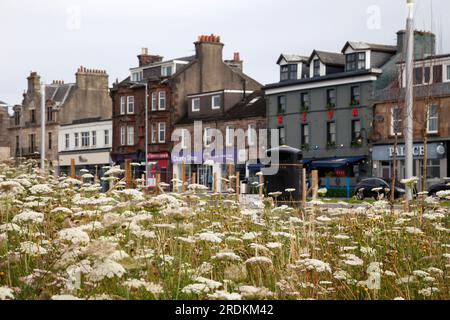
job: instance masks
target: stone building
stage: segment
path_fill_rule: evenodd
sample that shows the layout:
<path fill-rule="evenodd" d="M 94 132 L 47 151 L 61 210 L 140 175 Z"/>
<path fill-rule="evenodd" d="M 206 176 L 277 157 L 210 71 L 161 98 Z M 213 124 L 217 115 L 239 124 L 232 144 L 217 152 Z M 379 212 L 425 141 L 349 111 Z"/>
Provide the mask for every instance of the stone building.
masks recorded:
<path fill-rule="evenodd" d="M 8 159 L 10 156 L 10 151 L 9 138 L 8 129 L 9 121 L 8 106 L 6 102 L 0 101 L 0 161 Z"/>
<path fill-rule="evenodd" d="M 171 152 L 173 145 L 171 139 L 173 124 L 191 113 L 191 96 L 211 92 L 221 92 L 227 95 L 223 96 L 225 108 L 231 108 L 248 94 L 261 88 L 260 84 L 246 75 L 242 71 L 243 64 L 237 52 L 231 60 L 223 61 L 223 50 L 224 44 L 220 42 L 220 37 L 212 35 L 210 36 L 200 36 L 195 43 L 196 54 L 194 56 L 164 61 L 162 57 L 157 55 L 149 55 L 145 49 L 139 57 L 139 67 L 130 69 L 130 76 L 121 82 L 115 84 L 111 90 L 111 96 L 113 100 L 113 125 L 114 137 L 112 158 L 115 162 L 120 164 L 127 159 L 143 163 L 148 156 L 152 166 L 150 169 L 152 174 L 161 173 L 162 181 L 170 182 L 172 178 Z M 148 89 L 147 103 L 149 107 L 149 154 L 145 156 L 145 89 L 146 85 Z"/>
<path fill-rule="evenodd" d="M 111 119 L 111 102 L 108 92 L 108 76 L 105 70 L 92 70 L 81 67 L 76 71 L 76 83 L 66 83 L 62 81 L 54 81 L 50 84 L 45 84 L 45 118 L 46 134 L 45 138 L 46 158 L 51 166 L 57 167 L 59 158 L 58 153 L 58 143 L 59 129 L 62 124 L 70 124 L 74 121 L 89 118 Z M 9 135 L 12 152 L 15 157 L 40 158 L 40 146 L 41 132 L 40 128 L 41 118 L 41 77 L 35 72 L 31 72 L 28 78 L 28 87 L 23 96 L 22 105 L 14 107 L 14 115 L 10 118 Z"/>
<path fill-rule="evenodd" d="M 423 175 L 422 176 L 426 149 L 427 159 L 427 187 L 439 182 L 450 174 L 450 68 L 450 54 L 444 55 L 431 55 L 425 58 L 414 60 L 414 95 L 413 120 L 414 152 L 413 174 L 420 178 L 419 186 L 421 190 Z M 387 179 L 395 176 L 399 179 L 405 178 L 405 149 L 404 140 L 405 102 L 404 63 L 400 61 L 398 65 L 399 75 L 398 80 L 387 89 L 376 91 L 374 111 L 373 148 L 372 156 L 373 160 L 373 171 L 375 176 Z M 426 147 L 423 140 L 426 135 L 427 141 Z M 394 168 L 394 155 L 396 155 L 396 164 Z M 397 140 L 397 148 L 394 147 Z"/>

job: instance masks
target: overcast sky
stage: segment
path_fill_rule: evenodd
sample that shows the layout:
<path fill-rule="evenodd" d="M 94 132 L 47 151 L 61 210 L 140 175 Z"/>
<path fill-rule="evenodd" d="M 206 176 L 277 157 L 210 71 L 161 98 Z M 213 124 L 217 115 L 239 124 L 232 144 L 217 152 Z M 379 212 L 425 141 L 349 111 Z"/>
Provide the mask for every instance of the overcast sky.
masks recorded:
<path fill-rule="evenodd" d="M 194 54 L 193 43 L 199 34 L 219 34 L 225 44 L 224 58 L 231 58 L 234 51 L 239 51 L 244 62 L 244 71 L 263 84 L 278 81 L 279 72 L 275 62 L 281 52 L 308 55 L 315 49 L 339 52 L 347 40 L 357 40 L 395 45 L 397 31 L 404 28 L 406 13 L 406 0 L 166 0 L 162 1 L 138 0 L 0 0 L 0 99 L 10 104 L 20 103 L 26 86 L 26 78 L 30 71 L 37 71 L 46 83 L 59 79 L 74 83 L 74 74 L 79 65 L 97 69 L 106 69 L 110 76 L 110 82 L 127 77 L 129 68 L 137 65 L 137 55 L 142 47 L 149 47 L 149 53 L 162 55 L 168 59 Z M 450 0 L 416 0 L 416 28 L 429 30 L 433 28 L 438 37 L 438 51 L 450 52 L 449 34 L 450 24 L 448 17 L 450 10 Z"/>

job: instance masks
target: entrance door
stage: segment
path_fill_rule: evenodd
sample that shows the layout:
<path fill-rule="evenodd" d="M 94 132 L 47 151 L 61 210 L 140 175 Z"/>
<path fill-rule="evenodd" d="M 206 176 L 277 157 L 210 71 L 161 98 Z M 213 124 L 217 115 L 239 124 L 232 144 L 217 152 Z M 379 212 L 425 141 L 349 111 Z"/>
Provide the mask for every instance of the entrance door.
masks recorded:
<path fill-rule="evenodd" d="M 383 179 L 387 179 L 391 178 L 391 162 L 382 162 L 381 165 L 381 169 L 382 177 Z"/>
<path fill-rule="evenodd" d="M 210 189 L 212 188 L 212 183 L 213 185 L 212 179 L 213 181 L 212 167 L 210 166 L 199 166 L 198 170 L 198 174 L 199 184 L 206 186 Z"/>

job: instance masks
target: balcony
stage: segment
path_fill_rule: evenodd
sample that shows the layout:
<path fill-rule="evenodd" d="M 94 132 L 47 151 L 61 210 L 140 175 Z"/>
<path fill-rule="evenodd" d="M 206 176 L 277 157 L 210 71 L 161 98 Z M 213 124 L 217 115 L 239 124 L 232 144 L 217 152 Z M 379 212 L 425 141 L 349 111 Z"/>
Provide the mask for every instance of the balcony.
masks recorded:
<path fill-rule="evenodd" d="M 31 147 L 27 148 L 16 148 L 15 156 L 17 157 L 21 156 L 22 157 L 33 158 L 37 158 L 41 155 L 40 154 L 39 148 L 35 147 Z"/>

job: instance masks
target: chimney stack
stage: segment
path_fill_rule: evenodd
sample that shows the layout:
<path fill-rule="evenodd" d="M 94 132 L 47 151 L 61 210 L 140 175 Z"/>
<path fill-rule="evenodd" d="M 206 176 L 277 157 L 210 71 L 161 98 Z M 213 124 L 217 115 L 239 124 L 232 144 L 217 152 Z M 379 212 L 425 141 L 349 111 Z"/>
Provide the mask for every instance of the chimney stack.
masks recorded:
<path fill-rule="evenodd" d="M 37 72 L 30 72 L 30 76 L 27 78 L 28 82 L 28 92 L 34 92 L 39 93 L 41 90 L 40 79 L 41 79 Z"/>
<path fill-rule="evenodd" d="M 148 52 L 148 48 L 142 48 L 141 50 L 141 54 L 137 56 L 138 58 L 139 63 L 139 67 L 155 63 L 160 62 L 163 60 L 163 57 L 158 55 L 149 55 Z"/>
<path fill-rule="evenodd" d="M 241 72 L 243 71 L 243 62 L 240 58 L 240 54 L 239 52 L 235 52 L 232 60 L 226 60 L 225 63 L 232 68 L 237 70 Z"/>

